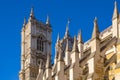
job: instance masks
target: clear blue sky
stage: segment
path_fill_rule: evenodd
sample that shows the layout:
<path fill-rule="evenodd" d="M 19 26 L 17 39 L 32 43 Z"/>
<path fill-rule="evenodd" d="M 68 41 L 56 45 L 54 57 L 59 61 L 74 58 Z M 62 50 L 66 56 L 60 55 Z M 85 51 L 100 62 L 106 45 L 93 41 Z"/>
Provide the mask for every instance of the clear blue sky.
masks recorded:
<path fill-rule="evenodd" d="M 50 17 L 50 21 L 52 26 L 53 31 L 52 40 L 53 38 L 52 53 L 54 53 L 54 47 L 56 39 L 58 33 L 59 31 L 60 35 L 61 39 L 64 35 L 67 22 L 68 18 L 70 18 L 70 25 L 69 27 L 71 36 L 76 35 L 78 34 L 79 29 L 82 29 L 83 40 L 86 41 L 91 37 L 91 35 L 93 27 L 93 21 L 95 16 L 99 17 L 98 18 L 98 22 L 100 31 L 104 30 L 106 28 L 111 25 L 111 21 L 113 12 L 114 4 L 114 0 L 1 0 L 0 3 L 0 47 L 0 80 L 18 80 L 18 73 L 20 69 L 20 55 L 21 37 L 20 39 L 21 35 L 20 34 L 23 22 L 24 16 L 28 19 L 30 11 L 31 6 L 34 6 L 34 10 L 35 16 L 37 19 L 42 21 L 45 22 L 47 13 Z M 118 4 L 119 12 L 120 10 L 120 0 L 117 0 Z"/>

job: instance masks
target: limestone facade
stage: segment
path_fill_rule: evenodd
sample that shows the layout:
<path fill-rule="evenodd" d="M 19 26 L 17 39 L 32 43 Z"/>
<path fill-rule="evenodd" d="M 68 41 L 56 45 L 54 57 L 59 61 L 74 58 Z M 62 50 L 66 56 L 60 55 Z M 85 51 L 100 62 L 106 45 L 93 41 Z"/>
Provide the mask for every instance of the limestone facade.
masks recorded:
<path fill-rule="evenodd" d="M 91 39 L 86 42 L 82 42 L 82 36 L 81 31 L 79 32 L 77 38 L 75 35 L 74 38 L 70 36 L 68 27 L 69 23 L 66 27 L 66 30 L 65 35 L 62 40 L 59 38 L 59 34 L 56 42 L 55 49 L 55 53 L 54 64 L 51 64 L 51 47 L 52 37 L 51 39 L 52 33 L 52 28 L 50 24 L 49 17 L 47 16 L 46 24 L 45 24 L 41 22 L 37 21 L 34 15 L 34 11 L 32 7 L 31 11 L 30 16 L 27 23 L 25 19 L 24 22 L 23 27 L 21 33 L 22 37 L 21 42 L 21 69 L 19 73 L 19 76 L 20 80 L 120 80 L 120 17 L 116 2 L 115 2 L 112 20 L 112 25 L 108 27 L 108 28 L 101 32 L 99 32 L 98 24 L 97 22 L 97 18 L 94 19 L 94 26 L 92 35 Z"/>

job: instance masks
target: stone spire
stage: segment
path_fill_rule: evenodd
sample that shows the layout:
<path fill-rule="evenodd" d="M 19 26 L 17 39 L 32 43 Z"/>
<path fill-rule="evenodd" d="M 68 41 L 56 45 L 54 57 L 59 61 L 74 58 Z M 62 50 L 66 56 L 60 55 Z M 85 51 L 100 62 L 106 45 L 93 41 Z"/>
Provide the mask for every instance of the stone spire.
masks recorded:
<path fill-rule="evenodd" d="M 46 64 L 46 68 L 51 68 L 51 58 L 50 54 L 47 54 L 47 59 Z"/>
<path fill-rule="evenodd" d="M 78 43 L 83 43 L 82 38 L 82 36 L 81 29 L 78 34 Z"/>
<path fill-rule="evenodd" d="M 32 17 L 33 19 L 34 15 L 34 8 L 33 7 L 31 8 L 30 17 Z"/>
<path fill-rule="evenodd" d="M 65 38 L 67 38 L 69 35 L 69 29 L 70 19 L 68 19 L 68 22 L 66 26 Z"/>
<path fill-rule="evenodd" d="M 74 42 L 72 50 L 73 52 L 75 52 L 73 51 L 78 52 L 78 49 L 76 36 L 74 36 Z"/>
<path fill-rule="evenodd" d="M 50 20 L 48 15 L 47 14 L 46 24 L 50 25 L 48 24 L 50 24 Z"/>
<path fill-rule="evenodd" d="M 112 19 L 118 18 L 119 16 L 119 14 L 117 6 L 117 2 L 115 0 L 114 6 L 114 10 Z"/>
<path fill-rule="evenodd" d="M 92 39 L 95 38 L 99 38 L 99 31 L 98 27 L 97 18 L 95 16 L 94 23 L 94 27 L 92 35 Z"/>

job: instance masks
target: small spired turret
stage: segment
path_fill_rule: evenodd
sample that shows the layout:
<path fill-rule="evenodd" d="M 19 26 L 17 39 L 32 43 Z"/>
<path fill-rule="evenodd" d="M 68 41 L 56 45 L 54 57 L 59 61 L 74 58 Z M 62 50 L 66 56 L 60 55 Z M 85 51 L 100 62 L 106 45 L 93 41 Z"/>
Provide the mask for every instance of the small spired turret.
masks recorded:
<path fill-rule="evenodd" d="M 99 49 L 100 40 L 99 35 L 100 33 L 98 27 L 97 18 L 95 16 L 94 22 L 94 26 L 92 35 L 91 48 L 91 53 L 93 53 L 97 50 L 99 52 L 98 48 Z"/>
<path fill-rule="evenodd" d="M 100 33 L 98 28 L 97 17 L 95 17 L 94 22 L 94 27 L 92 35 L 92 39 L 97 38 L 99 38 L 99 33 Z"/>
<path fill-rule="evenodd" d="M 119 16 L 119 12 L 117 6 L 117 2 L 115 0 L 114 6 L 114 10 L 112 19 L 118 18 Z"/>
<path fill-rule="evenodd" d="M 49 25 L 50 25 L 50 19 L 48 15 L 47 14 L 46 24 Z"/>
<path fill-rule="evenodd" d="M 79 64 L 79 54 L 77 42 L 76 36 L 74 36 L 74 41 L 73 48 L 71 54 L 71 65 L 69 71 L 69 76 L 73 75 L 72 76 L 71 78 L 70 76 L 70 80 L 76 80 L 79 76 L 79 72 L 80 74 L 79 69 L 80 71 Z"/>
<path fill-rule="evenodd" d="M 33 21 L 35 19 L 34 12 L 34 8 L 32 6 L 30 14 L 29 21 Z"/>
<path fill-rule="evenodd" d="M 117 6 L 117 2 L 115 0 L 114 6 L 114 10 L 112 18 L 112 23 L 113 33 L 113 37 L 119 37 L 119 31 L 118 26 L 119 16 L 119 12 Z"/>
<path fill-rule="evenodd" d="M 30 17 L 32 17 L 33 19 L 34 15 L 34 8 L 33 7 L 31 8 Z"/>

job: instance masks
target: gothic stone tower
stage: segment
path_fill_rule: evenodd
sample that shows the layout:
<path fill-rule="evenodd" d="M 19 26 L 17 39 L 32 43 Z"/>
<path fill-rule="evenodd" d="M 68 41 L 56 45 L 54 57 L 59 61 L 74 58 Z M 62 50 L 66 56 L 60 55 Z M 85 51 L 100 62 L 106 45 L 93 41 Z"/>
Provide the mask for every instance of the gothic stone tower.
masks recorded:
<path fill-rule="evenodd" d="M 31 10 L 30 16 L 28 20 L 28 23 L 26 23 L 26 19 L 24 19 L 24 22 L 21 33 L 22 38 L 21 43 L 21 69 L 19 75 L 20 80 L 36 80 L 36 78 L 38 74 L 39 68 L 39 64 L 42 64 L 44 67 L 46 63 L 47 58 L 46 60 L 48 54 L 51 55 L 51 37 L 52 31 L 49 21 L 49 17 L 47 16 L 46 24 L 45 24 L 41 22 L 39 22 L 35 19 L 33 7 Z"/>

